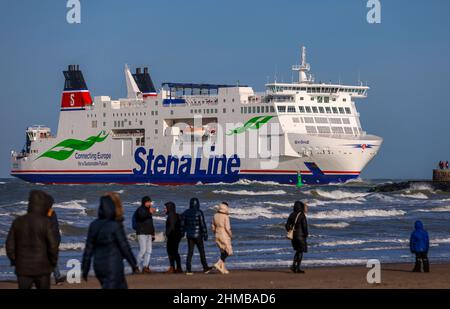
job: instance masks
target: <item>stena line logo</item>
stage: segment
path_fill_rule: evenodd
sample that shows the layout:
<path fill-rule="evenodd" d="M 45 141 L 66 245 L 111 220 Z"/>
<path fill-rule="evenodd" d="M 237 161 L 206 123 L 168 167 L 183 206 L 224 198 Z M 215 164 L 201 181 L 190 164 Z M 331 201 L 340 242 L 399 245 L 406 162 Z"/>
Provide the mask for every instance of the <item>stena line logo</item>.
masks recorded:
<path fill-rule="evenodd" d="M 202 158 L 193 158 L 190 156 L 181 156 L 181 157 L 169 155 L 166 157 L 162 155 L 155 156 L 153 149 L 146 150 L 143 146 L 136 149 L 134 157 L 136 163 L 138 167 L 133 169 L 133 173 L 136 175 L 216 175 L 238 175 L 241 161 L 237 154 L 228 157 L 225 155 L 217 156 L 213 156 L 207 159 L 208 161 L 207 168 L 202 169 Z"/>

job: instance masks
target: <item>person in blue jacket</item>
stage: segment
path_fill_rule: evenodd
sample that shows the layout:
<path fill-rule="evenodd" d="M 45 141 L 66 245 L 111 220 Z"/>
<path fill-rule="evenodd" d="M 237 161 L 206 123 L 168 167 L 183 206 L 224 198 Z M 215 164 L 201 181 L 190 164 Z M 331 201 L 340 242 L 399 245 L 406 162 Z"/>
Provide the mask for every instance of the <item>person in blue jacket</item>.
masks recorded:
<path fill-rule="evenodd" d="M 423 229 L 423 224 L 419 219 L 415 223 L 415 229 L 412 233 L 410 239 L 410 251 L 416 255 L 416 260 L 413 272 L 421 272 L 422 265 L 423 263 L 423 271 L 428 273 L 430 269 L 429 264 L 428 256 L 429 244 L 429 237 L 427 231 Z"/>

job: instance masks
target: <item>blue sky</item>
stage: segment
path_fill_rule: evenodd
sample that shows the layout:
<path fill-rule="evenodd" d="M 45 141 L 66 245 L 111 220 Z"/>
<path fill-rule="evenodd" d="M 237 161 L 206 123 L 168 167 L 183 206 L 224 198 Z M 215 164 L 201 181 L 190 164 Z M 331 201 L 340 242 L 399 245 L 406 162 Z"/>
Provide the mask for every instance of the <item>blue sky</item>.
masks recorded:
<path fill-rule="evenodd" d="M 110 1 L 103 0 L 81 1 L 82 9 L 81 24 L 75 25 L 66 23 L 66 0 L 25 1 L 21 0 L 2 0 L 0 14 L 0 177 L 8 177 L 10 149 L 21 150 L 25 139 L 24 130 L 30 124 L 47 124 L 56 132 L 63 79 L 61 71 L 70 63 L 80 64 L 92 94 L 123 97 L 126 93 L 122 67 L 127 63 L 132 66 L 148 65 L 154 81 L 157 85 L 165 81 L 227 83 L 241 82 L 262 91 L 266 78 L 291 81 L 290 65 L 298 62 L 300 43 L 308 47 L 308 59 L 317 80 L 356 83 L 358 76 L 371 87 L 368 98 L 357 103 L 363 127 L 366 131 L 383 137 L 385 141 L 379 154 L 363 173 L 364 178 L 429 178 L 433 167 L 441 159 L 450 159 L 450 102 L 448 91 L 450 84 L 450 0 L 423 1 L 415 0 L 382 1 L 381 24 L 368 24 L 366 20 L 366 0 L 262 1 L 222 0 L 196 1 L 146 1 L 142 0 Z"/>

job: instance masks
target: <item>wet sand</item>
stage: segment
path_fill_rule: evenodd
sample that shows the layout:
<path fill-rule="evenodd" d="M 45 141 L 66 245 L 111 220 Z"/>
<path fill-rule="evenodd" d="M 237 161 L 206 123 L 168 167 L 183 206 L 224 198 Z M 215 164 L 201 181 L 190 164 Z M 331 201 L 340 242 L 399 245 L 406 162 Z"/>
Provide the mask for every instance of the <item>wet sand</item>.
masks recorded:
<path fill-rule="evenodd" d="M 303 289 L 314 288 L 321 289 L 325 288 L 344 289 L 371 289 L 376 288 L 411 289 L 450 288 L 450 263 L 445 264 L 432 264 L 430 273 L 411 273 L 412 264 L 393 264 L 381 265 L 381 284 L 368 284 L 366 278 L 367 273 L 369 269 L 361 266 L 327 267 L 305 268 L 305 274 L 295 274 L 286 269 L 248 270 L 232 270 L 229 275 L 222 275 L 216 272 L 208 274 L 196 273 L 191 277 L 184 274 L 166 274 L 160 273 L 131 275 L 127 276 L 129 288 L 136 289 L 208 289 L 212 288 L 221 289 Z M 80 284 L 71 284 L 65 283 L 59 286 L 52 285 L 52 288 L 61 289 L 96 289 L 100 287 L 95 277 L 90 277 L 88 281 Z M 0 282 L 0 289 L 9 289 L 18 287 L 15 282 Z"/>

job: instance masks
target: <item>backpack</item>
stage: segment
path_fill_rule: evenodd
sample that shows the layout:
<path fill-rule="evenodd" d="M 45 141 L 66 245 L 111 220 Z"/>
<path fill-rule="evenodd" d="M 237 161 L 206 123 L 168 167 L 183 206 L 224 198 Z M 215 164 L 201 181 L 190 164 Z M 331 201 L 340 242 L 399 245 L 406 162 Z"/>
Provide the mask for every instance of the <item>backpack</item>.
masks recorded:
<path fill-rule="evenodd" d="M 137 211 L 136 209 L 132 217 L 132 229 L 134 229 L 136 231 L 138 227 L 137 226 Z"/>

